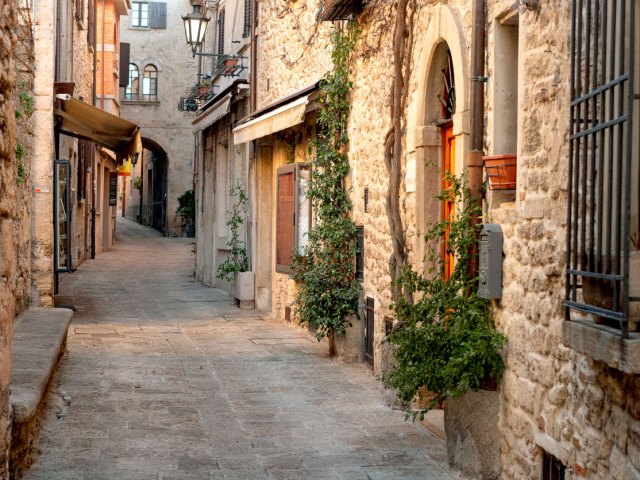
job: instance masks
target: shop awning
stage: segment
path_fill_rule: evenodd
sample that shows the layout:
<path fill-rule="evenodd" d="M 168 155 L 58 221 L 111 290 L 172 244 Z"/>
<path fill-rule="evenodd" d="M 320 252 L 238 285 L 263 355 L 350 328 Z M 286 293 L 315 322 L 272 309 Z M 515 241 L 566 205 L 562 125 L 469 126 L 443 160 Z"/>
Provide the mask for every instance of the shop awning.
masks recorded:
<path fill-rule="evenodd" d="M 138 125 L 88 104 L 70 97 L 69 99 L 56 100 L 55 115 L 59 117 L 56 128 L 60 133 L 74 137 L 90 141 L 114 151 L 119 162 L 142 152 L 142 144 Z"/>
<path fill-rule="evenodd" d="M 230 112 L 230 106 L 232 94 L 228 93 L 216 102 L 201 115 L 196 118 L 192 123 L 196 128 L 198 130 L 203 130 L 211 125 Z"/>
<path fill-rule="evenodd" d="M 233 130 L 234 138 L 234 144 L 240 144 L 278 132 L 302 123 L 304 120 L 307 104 L 309 103 L 309 95 L 305 95 L 282 106 L 276 109 L 263 114 L 238 126 Z"/>

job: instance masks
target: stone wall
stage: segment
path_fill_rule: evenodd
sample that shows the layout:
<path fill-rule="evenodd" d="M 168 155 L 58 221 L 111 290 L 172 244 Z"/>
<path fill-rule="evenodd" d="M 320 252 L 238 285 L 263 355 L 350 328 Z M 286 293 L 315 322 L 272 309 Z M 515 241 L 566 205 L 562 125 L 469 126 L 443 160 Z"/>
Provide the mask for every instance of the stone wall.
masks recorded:
<path fill-rule="evenodd" d="M 18 260 L 19 253 L 15 249 L 16 242 L 19 238 L 25 208 L 23 195 L 17 183 L 15 105 L 13 99 L 13 91 L 16 79 L 14 50 L 16 42 L 15 28 L 17 24 L 17 11 L 15 3 L 2 0 L 0 4 L 0 67 L 0 190 L 1 194 L 0 199 L 0 478 L 9 479 L 8 465 L 11 427 L 11 409 L 9 403 L 9 386 L 11 363 L 11 348 L 12 326 L 17 310 L 23 308 L 17 298 L 17 290 L 23 290 L 22 273 L 19 269 Z"/>
<path fill-rule="evenodd" d="M 120 41 L 131 44 L 130 58 L 131 62 L 137 64 L 141 73 L 145 65 L 154 64 L 158 70 L 158 102 L 137 102 L 121 101 L 120 116 L 140 125 L 142 137 L 161 147 L 168 159 L 167 200 L 167 235 L 182 235 L 181 219 L 175 213 L 178 206 L 177 198 L 193 186 L 193 129 L 191 123 L 195 115 L 179 112 L 177 107 L 180 96 L 198 80 L 198 60 L 192 58 L 190 50 L 184 41 L 184 27 L 180 16 L 189 13 L 192 8 L 189 1 L 167 2 L 167 29 L 138 28 L 129 26 L 129 17 L 120 17 Z"/>
<path fill-rule="evenodd" d="M 302 0 L 295 2 L 277 0 L 272 2 L 258 2 L 257 51 L 257 109 L 270 104 L 318 81 L 331 67 L 330 49 L 328 47 L 330 40 L 331 22 L 317 23 L 315 19 L 319 6 L 316 0 Z"/>
<path fill-rule="evenodd" d="M 626 375 L 576 352 L 562 344 L 566 221 L 568 136 L 569 132 L 570 3 L 557 0 L 544 2 L 539 12 L 520 13 L 520 97 L 518 183 L 516 201 L 489 210 L 490 221 L 501 224 L 505 236 L 504 253 L 504 289 L 502 301 L 495 303 L 495 319 L 509 339 L 506 355 L 507 365 L 502 391 L 502 409 L 501 416 L 503 477 L 508 478 L 539 478 L 541 448 L 554 455 L 567 466 L 567 478 L 640 478 L 640 381 L 637 376 Z M 493 13 L 499 13 L 500 2 L 493 2 Z"/>

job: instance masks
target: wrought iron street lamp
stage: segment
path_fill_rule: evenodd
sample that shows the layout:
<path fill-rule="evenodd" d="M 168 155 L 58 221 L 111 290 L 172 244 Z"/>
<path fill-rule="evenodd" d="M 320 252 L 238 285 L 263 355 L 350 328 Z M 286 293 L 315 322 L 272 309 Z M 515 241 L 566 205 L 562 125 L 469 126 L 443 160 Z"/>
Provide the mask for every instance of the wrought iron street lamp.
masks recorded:
<path fill-rule="evenodd" d="M 211 19 L 202 14 L 201 9 L 201 5 L 196 1 L 192 4 L 193 8 L 193 11 L 182 17 L 184 24 L 186 38 L 187 44 L 191 46 L 194 59 L 197 54 L 202 55 L 196 51 L 201 45 L 203 41 L 208 23 Z"/>

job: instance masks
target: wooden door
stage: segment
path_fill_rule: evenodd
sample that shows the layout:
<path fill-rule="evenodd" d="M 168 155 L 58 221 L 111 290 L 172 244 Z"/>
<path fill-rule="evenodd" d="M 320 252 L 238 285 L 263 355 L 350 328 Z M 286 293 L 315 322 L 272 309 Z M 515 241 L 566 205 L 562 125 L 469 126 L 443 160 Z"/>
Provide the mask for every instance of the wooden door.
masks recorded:
<path fill-rule="evenodd" d="M 442 190 L 443 192 L 451 187 L 451 182 L 447 180 L 448 174 L 455 175 L 455 137 L 453 134 L 453 125 L 450 123 L 442 127 L 442 146 L 443 150 L 442 155 Z M 444 233 L 441 250 L 441 257 L 444 264 L 444 278 L 448 280 L 453 272 L 454 264 L 454 257 L 449 249 L 449 239 L 450 231 L 448 227 Z M 455 214 L 455 198 L 444 198 L 442 201 L 441 212 L 443 220 L 452 219 Z"/>

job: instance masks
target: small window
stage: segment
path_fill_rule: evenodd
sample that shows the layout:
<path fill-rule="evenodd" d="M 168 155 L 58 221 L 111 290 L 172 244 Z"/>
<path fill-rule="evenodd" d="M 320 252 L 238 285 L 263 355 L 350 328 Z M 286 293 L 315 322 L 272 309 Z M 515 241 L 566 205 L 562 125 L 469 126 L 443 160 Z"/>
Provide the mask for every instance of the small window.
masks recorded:
<path fill-rule="evenodd" d="M 154 65 L 150 64 L 145 66 L 143 74 L 142 93 L 142 100 L 144 101 L 153 102 L 157 101 L 157 84 L 158 70 Z"/>
<path fill-rule="evenodd" d="M 129 66 L 128 80 L 128 84 L 125 90 L 125 100 L 137 100 L 139 95 L 139 71 L 138 67 L 134 64 L 130 63 Z"/>
<path fill-rule="evenodd" d="M 357 226 L 356 229 L 356 279 L 362 281 L 364 278 L 364 226 Z"/>
<path fill-rule="evenodd" d="M 307 195 L 310 177 L 310 168 L 309 164 L 296 163 L 287 165 L 278 169 L 277 178 L 277 201 L 276 210 L 277 214 L 276 253 L 276 271 L 283 273 L 290 273 L 292 260 L 294 255 L 303 253 L 308 240 L 308 234 L 311 224 L 311 203 Z"/>
<path fill-rule="evenodd" d="M 542 474 L 541 479 L 544 480 L 565 480 L 565 467 L 560 460 L 555 457 L 544 450 L 543 452 L 542 460 L 543 462 Z"/>
<path fill-rule="evenodd" d="M 130 15 L 131 17 L 131 27 L 149 27 L 149 2 L 132 2 Z"/>

